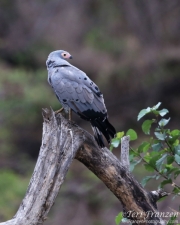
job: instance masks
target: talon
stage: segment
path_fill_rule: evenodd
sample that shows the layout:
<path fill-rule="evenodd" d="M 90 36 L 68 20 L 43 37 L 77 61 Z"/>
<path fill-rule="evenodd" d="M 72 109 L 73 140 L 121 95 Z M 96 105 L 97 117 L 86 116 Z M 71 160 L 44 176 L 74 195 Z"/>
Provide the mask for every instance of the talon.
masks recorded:
<path fill-rule="evenodd" d="M 72 118 L 72 111 L 73 110 L 69 109 L 69 119 L 71 122 Z"/>
<path fill-rule="evenodd" d="M 63 111 L 64 110 L 63 106 L 62 108 L 56 111 L 55 110 L 55 114 L 57 114 Z"/>

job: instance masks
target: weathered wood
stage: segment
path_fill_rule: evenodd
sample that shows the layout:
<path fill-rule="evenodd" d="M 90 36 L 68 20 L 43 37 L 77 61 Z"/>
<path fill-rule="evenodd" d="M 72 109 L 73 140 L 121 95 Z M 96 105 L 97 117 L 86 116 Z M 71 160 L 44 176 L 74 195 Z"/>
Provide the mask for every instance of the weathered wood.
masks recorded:
<path fill-rule="evenodd" d="M 77 153 L 76 158 L 80 161 L 93 172 L 96 176 L 100 178 L 108 188 L 112 191 L 115 196 L 119 199 L 123 206 L 124 215 L 131 220 L 140 221 L 133 224 L 139 224 L 141 220 L 141 224 L 164 224 L 164 221 L 161 220 L 161 218 L 156 217 L 157 209 L 156 202 L 154 198 L 147 192 L 141 186 L 134 178 L 125 167 L 123 167 L 117 158 L 106 148 L 97 151 L 97 147 L 93 141 L 92 143 L 92 137 L 85 135 L 86 138 L 82 147 Z M 146 222 L 150 220 L 152 222 Z"/>
<path fill-rule="evenodd" d="M 0 225 L 33 225 L 42 224 L 46 218 L 49 211 L 53 204 L 71 163 L 74 157 L 84 164 L 88 168 L 102 180 L 105 184 L 121 202 L 123 206 L 124 214 L 128 218 L 134 221 L 134 224 L 138 224 L 141 219 L 141 224 L 155 224 L 164 224 L 161 218 L 155 217 L 155 213 L 157 213 L 156 201 L 157 199 L 153 197 L 153 192 L 151 193 L 146 192 L 134 178 L 130 173 L 121 163 L 107 148 L 99 149 L 93 137 L 87 132 L 80 128 L 75 124 L 67 120 L 59 114 L 55 116 L 54 112 L 47 109 L 43 111 L 43 119 L 44 117 L 42 143 L 38 159 L 26 194 L 16 214 L 13 219 L 6 222 L 0 223 Z M 147 220 L 150 220 L 154 222 L 148 222 Z M 151 214 L 147 214 L 147 212 L 151 212 Z"/>
<path fill-rule="evenodd" d="M 32 177 L 25 196 L 16 214 L 12 220 L 0 224 L 3 225 L 33 225 L 42 224 L 44 220 L 45 220 L 50 209 L 54 203 L 56 197 L 63 182 L 70 165 L 78 149 L 79 145 L 81 145 L 81 133 L 76 126 L 73 126 L 73 134 L 71 129 L 72 125 L 68 120 L 63 119 L 63 117 L 57 120 L 53 111 L 47 109 L 43 111 L 43 119 L 44 117 L 42 143 L 39 155 Z M 79 135 L 74 136 L 74 133 L 78 133 Z"/>
<path fill-rule="evenodd" d="M 121 138 L 121 150 L 120 159 L 122 166 L 124 166 L 128 171 L 130 170 L 129 155 L 129 142 L 130 138 L 129 136 L 125 136 Z"/>

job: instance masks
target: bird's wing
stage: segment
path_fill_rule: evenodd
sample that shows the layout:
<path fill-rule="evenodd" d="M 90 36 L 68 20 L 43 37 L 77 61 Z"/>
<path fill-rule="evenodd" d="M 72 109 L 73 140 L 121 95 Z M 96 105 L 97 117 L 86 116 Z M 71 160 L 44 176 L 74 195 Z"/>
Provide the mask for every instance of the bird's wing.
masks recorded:
<path fill-rule="evenodd" d="M 58 98 L 61 103 L 69 106 L 69 107 L 83 118 L 88 120 L 92 120 L 98 118 L 103 119 L 107 117 L 107 111 L 104 102 L 103 96 L 100 91 L 97 85 L 82 71 L 73 66 L 63 66 L 52 69 L 54 71 L 49 71 L 49 82 L 53 88 Z"/>

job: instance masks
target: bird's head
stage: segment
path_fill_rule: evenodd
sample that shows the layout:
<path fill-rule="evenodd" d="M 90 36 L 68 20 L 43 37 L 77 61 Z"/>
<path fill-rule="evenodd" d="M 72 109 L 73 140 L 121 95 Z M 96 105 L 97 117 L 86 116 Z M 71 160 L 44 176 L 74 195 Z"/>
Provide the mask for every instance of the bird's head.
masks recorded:
<path fill-rule="evenodd" d="M 46 62 L 47 67 L 49 68 L 53 66 L 53 65 L 64 64 L 64 60 L 71 59 L 72 59 L 72 57 L 70 53 L 66 51 L 62 50 L 56 50 L 58 51 L 54 51 L 50 53 Z"/>

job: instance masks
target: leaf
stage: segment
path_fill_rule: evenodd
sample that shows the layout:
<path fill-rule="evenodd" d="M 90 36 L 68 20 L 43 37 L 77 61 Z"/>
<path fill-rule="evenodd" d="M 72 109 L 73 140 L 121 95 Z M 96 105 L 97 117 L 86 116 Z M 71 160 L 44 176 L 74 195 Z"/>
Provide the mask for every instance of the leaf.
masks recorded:
<path fill-rule="evenodd" d="M 111 145 L 116 148 L 119 146 L 121 140 L 118 138 L 113 138 L 111 141 Z"/>
<path fill-rule="evenodd" d="M 168 119 L 164 119 L 164 118 L 160 120 L 158 124 L 159 124 L 160 127 L 165 127 L 163 126 L 167 125 L 170 120 L 170 118 Z"/>
<path fill-rule="evenodd" d="M 175 172 L 174 175 L 174 179 L 176 179 L 180 173 L 180 170 L 179 170 Z"/>
<path fill-rule="evenodd" d="M 124 136 L 124 131 L 120 132 L 119 131 L 116 135 L 116 138 L 120 139 L 121 138 Z"/>
<path fill-rule="evenodd" d="M 161 143 L 157 143 L 152 145 L 152 149 L 155 151 L 159 151 L 161 149 L 162 145 Z"/>
<path fill-rule="evenodd" d="M 174 161 L 174 156 L 170 156 L 170 154 L 167 158 L 167 164 L 172 164 Z"/>
<path fill-rule="evenodd" d="M 146 152 L 150 147 L 150 143 L 148 142 L 143 142 L 138 148 L 138 152 L 141 153 L 142 152 Z"/>
<path fill-rule="evenodd" d="M 139 157 L 139 155 L 136 149 L 130 149 L 130 153 L 129 158 L 130 162 L 131 160 L 132 162 L 135 157 Z"/>
<path fill-rule="evenodd" d="M 180 156 L 180 150 L 176 150 L 176 152 L 175 153 Z"/>
<path fill-rule="evenodd" d="M 159 111 L 155 110 L 150 111 L 155 115 L 157 115 L 155 116 L 159 115 Z"/>
<path fill-rule="evenodd" d="M 161 102 L 158 103 L 158 104 L 152 107 L 152 110 L 157 110 L 161 104 Z"/>
<path fill-rule="evenodd" d="M 150 134 L 150 131 L 151 125 L 153 122 L 153 120 L 145 120 L 142 125 L 142 129 L 145 134 Z"/>
<path fill-rule="evenodd" d="M 145 164 L 144 166 L 147 171 L 154 172 L 154 168 L 148 164 Z"/>
<path fill-rule="evenodd" d="M 176 154 L 175 155 L 175 160 L 180 166 L 180 156 Z"/>
<path fill-rule="evenodd" d="M 149 180 L 156 178 L 156 175 L 152 175 L 154 176 L 146 176 L 146 177 L 142 179 L 141 184 L 144 188 L 145 186 Z"/>
<path fill-rule="evenodd" d="M 174 220 L 178 217 L 176 215 L 172 215 L 174 216 L 171 216 L 167 224 L 167 225 L 171 225 L 175 224 L 176 221 Z"/>
<path fill-rule="evenodd" d="M 137 118 L 138 121 L 148 113 L 151 111 L 148 111 L 147 113 L 147 109 L 144 109 L 140 111 Z"/>
<path fill-rule="evenodd" d="M 140 159 L 136 161 L 132 161 L 130 164 L 130 171 L 132 172 L 137 164 L 138 164 L 143 160 L 141 159 Z"/>
<path fill-rule="evenodd" d="M 174 187 L 173 192 L 173 193 L 178 194 L 180 193 L 180 188 L 176 187 Z"/>
<path fill-rule="evenodd" d="M 167 184 L 172 184 L 172 180 L 171 179 L 167 179 L 167 180 L 162 181 L 160 185 L 161 189 L 162 188 Z"/>
<path fill-rule="evenodd" d="M 162 174 L 166 174 L 167 173 L 167 169 L 165 168 L 162 170 L 161 171 Z M 169 180 L 169 177 L 168 178 Z"/>
<path fill-rule="evenodd" d="M 155 168 L 156 166 L 156 162 L 160 159 L 161 155 L 159 154 L 155 154 L 157 155 L 152 156 L 149 162 L 150 165 Z"/>
<path fill-rule="evenodd" d="M 123 218 L 123 213 L 121 212 L 115 217 L 115 221 L 116 225 L 119 225 Z"/>
<path fill-rule="evenodd" d="M 166 109 L 163 109 L 159 111 L 159 113 L 162 117 L 168 113 L 170 112 Z"/>
<path fill-rule="evenodd" d="M 121 142 L 121 138 L 124 136 L 124 132 L 122 131 L 123 132 L 119 132 L 115 135 L 117 136 L 111 140 L 110 150 L 112 151 L 113 147 L 117 148 Z"/>
<path fill-rule="evenodd" d="M 175 136 L 180 134 L 180 130 L 176 129 L 172 131 L 171 131 L 170 135 L 171 133 L 171 136 Z"/>
<path fill-rule="evenodd" d="M 138 121 L 147 114 L 151 112 L 152 112 L 156 115 L 160 114 L 159 113 L 159 111 L 157 111 L 157 110 L 161 104 L 161 102 L 159 102 L 159 103 L 151 108 L 149 107 L 146 109 L 142 109 L 139 113 L 137 119 Z"/>
<path fill-rule="evenodd" d="M 179 144 L 179 140 L 177 138 L 173 144 L 174 146 L 175 144 L 175 146 Z"/>
<path fill-rule="evenodd" d="M 167 154 L 164 154 L 161 158 L 156 161 L 156 168 L 159 170 L 161 170 L 162 165 L 164 161 L 167 156 Z"/>
<path fill-rule="evenodd" d="M 124 132 L 122 131 L 123 132 L 119 132 L 115 135 L 117 136 L 111 140 L 110 150 L 112 151 L 113 147 L 117 148 L 121 142 L 121 138 L 124 136 Z"/>
<path fill-rule="evenodd" d="M 160 133 L 158 132 L 154 132 L 154 133 L 158 140 L 165 140 L 166 136 L 166 134 Z"/>
<path fill-rule="evenodd" d="M 161 175 L 156 175 L 156 179 L 157 181 L 160 177 L 161 179 Z"/>
<path fill-rule="evenodd" d="M 166 164 L 165 167 L 167 171 L 166 174 L 164 173 L 167 177 L 168 175 L 168 179 L 170 179 L 170 178 L 173 174 L 174 171 L 174 179 L 177 179 L 175 177 L 175 173 L 179 171 L 179 169 L 173 166 L 171 165 L 173 164 L 168 164 L 170 165 Z"/>
<path fill-rule="evenodd" d="M 133 129 L 129 129 L 126 133 L 126 135 L 129 135 L 130 137 L 131 142 L 132 140 L 136 140 L 137 138 L 137 134 Z"/>
<path fill-rule="evenodd" d="M 178 139 L 180 136 L 180 135 L 174 135 L 173 137 L 169 137 L 169 139 L 168 140 L 170 144 L 174 144 Z"/>
<path fill-rule="evenodd" d="M 176 154 L 180 156 L 180 145 L 178 145 L 174 147 L 175 151 Z"/>

